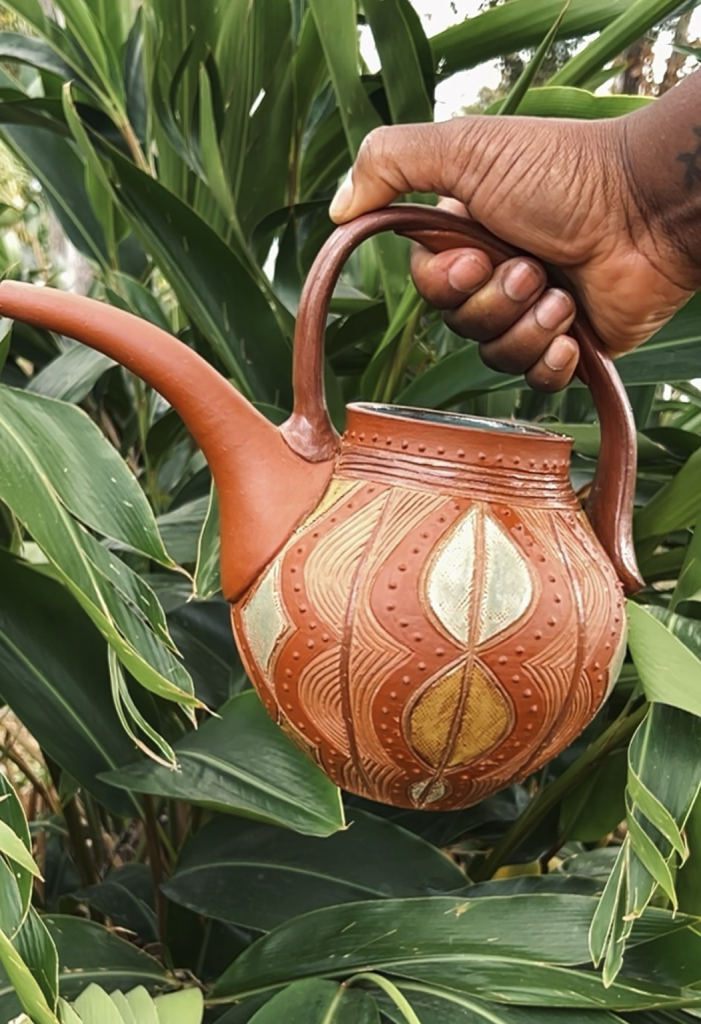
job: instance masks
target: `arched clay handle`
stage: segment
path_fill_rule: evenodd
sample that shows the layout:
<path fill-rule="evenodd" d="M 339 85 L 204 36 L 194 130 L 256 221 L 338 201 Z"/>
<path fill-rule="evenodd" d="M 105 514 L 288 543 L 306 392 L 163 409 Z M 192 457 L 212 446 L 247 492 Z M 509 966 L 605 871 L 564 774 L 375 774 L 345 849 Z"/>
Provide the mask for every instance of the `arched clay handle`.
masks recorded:
<path fill-rule="evenodd" d="M 296 326 L 293 359 L 294 413 L 281 429 L 290 447 L 310 462 L 325 461 L 337 452 L 339 439 L 331 423 L 325 403 L 323 376 L 323 346 L 329 303 L 344 262 L 361 242 L 382 231 L 391 230 L 414 239 L 435 252 L 471 245 L 484 250 L 496 265 L 520 252 L 497 238 L 477 223 L 434 207 L 402 204 L 363 215 L 337 229 L 321 249 L 311 269 L 301 297 Z M 601 428 L 600 456 L 586 509 L 591 523 L 628 593 L 632 593 L 644 586 L 638 570 L 632 540 L 632 516 L 636 471 L 636 439 L 634 419 L 622 384 L 612 362 L 583 313 L 579 312 L 570 332 L 580 345 L 580 359 L 576 373 L 591 389 Z M 549 282 L 571 289 L 565 279 L 549 267 Z"/>

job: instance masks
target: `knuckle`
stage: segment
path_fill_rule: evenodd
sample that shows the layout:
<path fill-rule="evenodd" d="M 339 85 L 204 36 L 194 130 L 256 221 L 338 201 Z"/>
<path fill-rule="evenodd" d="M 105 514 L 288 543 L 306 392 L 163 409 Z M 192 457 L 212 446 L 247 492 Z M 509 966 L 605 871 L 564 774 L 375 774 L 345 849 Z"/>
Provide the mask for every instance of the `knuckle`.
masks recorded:
<path fill-rule="evenodd" d="M 552 393 L 562 390 L 568 382 L 568 376 L 558 372 L 550 370 L 542 365 L 525 374 L 526 383 L 533 389 L 539 391 Z"/>
<path fill-rule="evenodd" d="M 523 372 L 524 368 L 522 361 L 515 352 L 496 348 L 496 343 L 488 344 L 481 344 L 479 351 L 482 362 L 490 369 L 503 373 L 510 374 L 517 374 Z"/>
<path fill-rule="evenodd" d="M 359 149 L 357 157 L 357 162 L 363 163 L 369 161 L 374 161 L 380 159 L 387 150 L 390 143 L 389 138 L 393 133 L 393 128 L 390 126 L 379 126 L 368 133 L 363 140 Z"/>
<path fill-rule="evenodd" d="M 450 311 L 443 314 L 443 320 L 445 324 L 452 332 L 461 337 L 466 338 L 471 338 L 474 340 L 481 340 L 475 336 L 475 332 L 471 329 L 471 325 L 466 322 L 456 311 Z"/>

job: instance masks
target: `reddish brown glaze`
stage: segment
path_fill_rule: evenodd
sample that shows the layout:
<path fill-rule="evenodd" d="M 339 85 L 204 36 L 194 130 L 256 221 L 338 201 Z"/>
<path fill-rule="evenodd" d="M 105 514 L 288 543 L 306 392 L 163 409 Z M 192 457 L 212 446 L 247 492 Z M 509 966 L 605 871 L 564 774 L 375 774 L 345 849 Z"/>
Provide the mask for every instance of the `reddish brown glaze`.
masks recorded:
<path fill-rule="evenodd" d="M 442 810 L 465 806 L 530 773 L 569 743 L 595 714 L 616 676 L 625 645 L 622 589 L 612 567 L 581 510 L 567 477 L 570 439 L 545 433 L 505 433 L 448 423 L 421 423 L 366 406 L 351 406 L 336 470 L 328 494 L 233 611 L 234 628 L 246 667 L 269 711 L 284 729 L 341 787 L 382 802 Z"/>
<path fill-rule="evenodd" d="M 294 414 L 279 431 L 255 411 L 234 388 L 186 346 L 163 331 L 128 314 L 92 300 L 9 282 L 0 285 L 0 313 L 72 336 L 111 356 L 150 383 L 179 411 L 211 465 L 221 503 L 223 590 L 231 602 L 235 636 L 250 675 L 269 712 L 286 732 L 341 786 L 374 799 L 412 807 L 454 808 L 468 805 L 539 767 L 569 743 L 598 710 L 616 676 L 625 644 L 622 588 L 613 566 L 629 589 L 639 585 L 630 535 L 636 445 L 632 417 L 616 372 L 581 316 L 573 329 L 581 344 L 580 374 L 593 390 L 602 428 L 602 447 L 590 509 L 601 543 L 581 511 L 568 479 L 570 439 L 522 426 L 422 410 L 363 404 L 349 406 L 345 434 L 339 439 L 329 420 L 323 399 L 322 350 L 328 303 L 344 259 L 360 241 L 385 228 L 408 233 L 436 251 L 469 243 L 481 245 L 496 263 L 514 251 L 476 225 L 426 207 L 403 206 L 367 215 L 337 230 L 319 255 L 302 296 L 294 344 Z"/>
<path fill-rule="evenodd" d="M 386 229 L 409 236 L 436 252 L 471 244 L 481 247 L 496 265 L 519 253 L 477 223 L 435 208 L 406 203 L 366 214 L 338 228 L 324 245 L 313 264 L 300 304 L 296 325 L 293 372 L 295 399 L 294 412 L 281 429 L 293 449 L 311 461 L 324 461 L 334 453 L 338 441 L 325 404 L 323 377 L 323 340 L 329 301 L 345 260 L 362 241 Z M 611 360 L 584 315 L 579 313 L 571 331 L 580 344 L 580 362 L 576 373 L 589 385 L 601 423 L 600 455 L 588 505 L 589 518 L 627 591 L 634 592 L 644 584 L 638 572 L 632 540 L 632 515 L 636 470 L 636 444 L 635 425 L 627 396 Z M 549 269 L 550 280 L 571 287 L 556 270 Z"/>

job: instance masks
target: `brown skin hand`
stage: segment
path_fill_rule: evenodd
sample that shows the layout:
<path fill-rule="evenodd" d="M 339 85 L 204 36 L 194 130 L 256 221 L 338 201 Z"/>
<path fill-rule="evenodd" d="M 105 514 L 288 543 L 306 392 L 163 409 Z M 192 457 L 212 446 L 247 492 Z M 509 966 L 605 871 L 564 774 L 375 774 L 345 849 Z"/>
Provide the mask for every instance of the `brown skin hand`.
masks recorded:
<path fill-rule="evenodd" d="M 567 333 L 576 312 L 572 296 L 562 289 L 548 288 L 540 259 L 561 269 L 610 353 L 615 356 L 636 347 L 658 330 L 688 299 L 701 282 L 701 244 L 691 240 L 701 234 L 701 127 L 694 133 L 693 112 L 701 99 L 701 71 L 649 106 L 619 119 L 591 122 L 513 117 L 470 116 L 439 124 L 422 124 L 380 128 L 367 136 L 348 179 L 335 198 L 330 213 L 337 224 L 389 203 L 402 193 L 414 191 L 443 195 L 442 205 L 472 217 L 501 238 L 538 258 L 517 257 L 495 268 L 480 249 L 457 249 L 434 255 L 418 245 L 412 253 L 411 271 L 417 288 L 428 302 L 444 311 L 445 322 L 459 334 L 479 342 L 484 363 L 503 372 L 524 373 L 531 387 L 555 391 L 567 385 L 579 360 L 576 341 Z"/>

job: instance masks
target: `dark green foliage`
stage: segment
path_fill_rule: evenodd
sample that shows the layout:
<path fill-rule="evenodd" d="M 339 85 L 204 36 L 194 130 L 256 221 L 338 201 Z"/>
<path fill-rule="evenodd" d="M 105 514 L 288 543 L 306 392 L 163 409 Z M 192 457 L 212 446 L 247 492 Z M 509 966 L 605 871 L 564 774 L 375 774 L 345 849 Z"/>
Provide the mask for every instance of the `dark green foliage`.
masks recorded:
<path fill-rule="evenodd" d="M 701 393 L 690 381 L 699 370 L 701 304 L 696 297 L 653 340 L 618 361 L 640 432 L 635 540 L 648 586 L 630 612 L 631 656 L 607 705 L 579 739 L 537 775 L 461 812 L 431 813 L 384 807 L 341 795 L 267 717 L 236 655 L 218 577 L 217 505 L 207 469 L 177 415 L 155 393 L 101 356 L 23 325 L 0 324 L 0 696 L 5 704 L 0 748 L 0 1021 L 25 1013 L 38 1024 L 198 1024 L 383 1024 L 675 1024 L 701 1003 L 697 920 L 700 867 L 701 563 L 698 539 Z M 48 211 L 83 258 L 81 283 L 91 294 L 154 322 L 196 348 L 277 424 L 290 412 L 290 347 L 301 288 L 317 250 L 331 231 L 327 203 L 366 133 L 379 124 L 431 119 L 435 87 L 446 75 L 496 56 L 510 60 L 509 94 L 488 111 L 559 117 L 617 117 L 649 100 L 640 96 L 597 96 L 573 85 L 595 85 L 621 49 L 684 4 L 655 0 L 522 0 L 499 4 L 429 40 L 409 0 L 143 0 L 135 14 L 131 0 L 56 0 L 61 24 L 35 0 L 5 0 L 0 28 L 0 131 L 18 185 L 0 200 L 0 272 L 55 285 L 66 266 L 50 237 Z M 538 421 L 574 437 L 574 485 L 587 489 L 600 443 L 591 400 L 579 384 L 556 396 L 537 395 L 480 363 L 475 346 L 450 334 L 408 284 L 405 242 L 393 238 L 365 246 L 348 264 L 336 293 L 327 332 L 327 395 L 339 428 L 345 403 L 358 397 Z M 360 63 L 356 31 L 359 21 L 373 34 L 382 68 L 373 76 Z M 580 36 L 595 36 L 572 60 Z M 31 851 L 44 877 L 33 882 Z M 529 64 L 508 55 L 533 51 Z"/>

